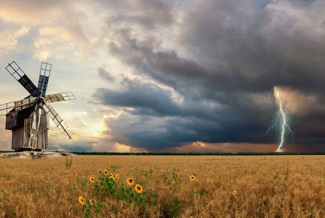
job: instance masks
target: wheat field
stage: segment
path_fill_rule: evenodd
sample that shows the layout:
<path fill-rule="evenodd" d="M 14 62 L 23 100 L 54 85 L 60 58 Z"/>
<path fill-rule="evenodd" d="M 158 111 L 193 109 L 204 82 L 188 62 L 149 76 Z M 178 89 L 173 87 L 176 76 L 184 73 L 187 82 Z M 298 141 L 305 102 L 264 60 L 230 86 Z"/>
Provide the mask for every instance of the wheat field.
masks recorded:
<path fill-rule="evenodd" d="M 71 160 L 64 157 L 32 160 L 10 159 L 0 159 L 0 217 L 142 217 L 325 217 L 325 172 L 323 168 L 325 161 L 325 157 L 321 156 L 74 156 L 70 167 L 68 166 Z M 127 178 L 135 180 L 133 185 L 127 183 Z M 139 190 L 134 190 L 137 183 Z M 110 172 L 107 176 L 102 172 Z M 108 180 L 109 175 L 114 178 Z M 94 182 L 89 181 L 92 176 Z"/>

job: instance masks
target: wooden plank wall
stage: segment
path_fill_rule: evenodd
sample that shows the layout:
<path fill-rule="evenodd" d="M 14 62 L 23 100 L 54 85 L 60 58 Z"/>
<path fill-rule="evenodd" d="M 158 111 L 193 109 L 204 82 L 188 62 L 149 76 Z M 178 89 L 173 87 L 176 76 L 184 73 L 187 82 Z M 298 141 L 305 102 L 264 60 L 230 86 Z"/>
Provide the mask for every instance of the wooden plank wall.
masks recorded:
<path fill-rule="evenodd" d="M 18 112 L 14 112 L 12 116 L 6 118 L 6 130 L 8 126 L 12 130 L 12 149 L 18 150 L 19 149 L 29 149 L 29 142 L 31 131 L 33 118 L 33 114 L 31 109 Z M 42 150 L 48 148 L 48 138 L 49 120 L 47 115 L 44 109 L 41 109 L 41 113 L 39 130 L 37 142 L 37 148 Z M 23 123 L 23 126 L 19 125 L 19 123 Z"/>
<path fill-rule="evenodd" d="M 42 109 L 41 112 L 41 116 L 39 130 L 37 144 L 37 149 L 47 149 L 48 147 L 48 121 L 47 116 L 45 110 Z"/>
<path fill-rule="evenodd" d="M 18 121 L 18 112 L 11 112 L 10 114 L 6 115 L 6 125 L 5 129 L 8 130 L 12 129 L 16 127 L 17 127 Z"/>
<path fill-rule="evenodd" d="M 16 150 L 21 148 L 24 142 L 24 127 L 18 127 L 12 130 L 12 149 L 15 149 Z"/>

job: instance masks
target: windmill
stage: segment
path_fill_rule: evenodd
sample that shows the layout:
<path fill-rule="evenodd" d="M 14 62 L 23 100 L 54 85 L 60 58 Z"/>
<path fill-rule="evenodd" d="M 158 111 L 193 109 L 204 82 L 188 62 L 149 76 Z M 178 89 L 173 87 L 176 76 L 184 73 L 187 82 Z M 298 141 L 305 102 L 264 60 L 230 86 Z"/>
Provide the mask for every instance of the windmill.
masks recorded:
<path fill-rule="evenodd" d="M 32 150 L 40 151 L 48 148 L 48 137 L 49 121 L 48 116 L 50 117 L 57 127 L 61 127 L 67 136 L 71 139 L 71 135 L 67 130 L 68 127 L 59 115 L 49 103 L 72 100 L 76 99 L 74 95 L 70 92 L 59 93 L 57 94 L 46 95 L 47 88 L 51 72 L 52 65 L 44 62 L 41 63 L 38 86 L 37 88 L 34 84 L 17 64 L 14 60 L 5 69 L 27 90 L 30 95 L 21 100 L 15 101 L 0 105 L 0 115 L 6 115 L 6 123 L 5 130 L 12 130 L 12 147 L 15 151 Z"/>

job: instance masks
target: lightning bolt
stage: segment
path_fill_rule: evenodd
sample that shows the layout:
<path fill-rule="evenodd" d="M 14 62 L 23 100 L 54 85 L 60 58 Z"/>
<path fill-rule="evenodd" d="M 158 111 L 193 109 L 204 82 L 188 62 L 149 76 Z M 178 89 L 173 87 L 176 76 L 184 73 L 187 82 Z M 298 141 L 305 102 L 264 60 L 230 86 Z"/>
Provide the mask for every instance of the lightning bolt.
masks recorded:
<path fill-rule="evenodd" d="M 279 104 L 279 109 L 277 113 L 276 112 L 274 121 L 275 120 L 274 124 L 270 127 L 266 133 L 267 134 L 272 128 L 276 127 L 276 131 L 279 123 L 281 120 L 281 129 L 280 142 L 276 151 L 276 152 L 280 152 L 284 151 L 284 142 L 286 131 L 287 129 L 290 135 L 291 134 L 293 137 L 293 133 L 292 131 L 287 123 L 287 119 L 286 115 L 284 111 L 284 107 L 283 107 L 279 92 L 275 89 L 273 89 L 270 91 L 274 90 L 275 94 L 275 97 Z"/>
<path fill-rule="evenodd" d="M 282 123 L 281 130 L 282 128 L 281 135 L 281 140 L 279 145 L 276 151 L 279 152 L 283 150 L 284 137 L 285 133 L 285 127 L 286 127 L 290 130 L 289 126 L 287 124 L 286 120 L 286 116 L 283 110 L 281 99 L 278 91 L 276 91 L 276 98 L 278 99 L 279 103 L 279 111 L 282 118 Z"/>

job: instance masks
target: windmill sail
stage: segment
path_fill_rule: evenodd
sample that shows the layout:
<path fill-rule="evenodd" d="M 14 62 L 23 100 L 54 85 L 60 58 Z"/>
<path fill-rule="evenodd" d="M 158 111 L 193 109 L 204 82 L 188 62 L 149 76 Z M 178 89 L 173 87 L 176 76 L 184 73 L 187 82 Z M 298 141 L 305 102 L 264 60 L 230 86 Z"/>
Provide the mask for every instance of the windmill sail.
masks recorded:
<path fill-rule="evenodd" d="M 72 100 L 76 100 L 76 97 L 70 92 L 63 92 L 65 93 L 60 93 L 56 94 L 46 95 L 45 98 L 46 102 L 50 103 L 51 102 L 67 101 Z"/>
<path fill-rule="evenodd" d="M 41 63 L 40 73 L 39 77 L 38 88 L 41 92 L 41 96 L 44 97 L 45 97 L 47 88 L 50 75 L 52 66 L 51 64 L 44 62 Z"/>
<path fill-rule="evenodd" d="M 0 116 L 5 115 L 14 108 L 16 111 L 20 111 L 25 109 L 31 107 L 36 104 L 37 98 L 35 97 L 29 96 L 25 98 L 24 99 L 10 102 L 4 104 L 0 104 Z M 55 94 L 47 95 L 46 95 L 44 99 L 48 103 L 63 101 L 67 101 L 76 100 L 76 97 L 71 93 L 73 92 L 64 92 Z"/>
<path fill-rule="evenodd" d="M 11 102 L 10 102 L 3 104 L 0 105 L 0 116 L 5 115 L 11 111 L 11 110 L 15 109 L 15 111 L 20 111 L 31 107 L 35 105 L 37 101 L 37 98 L 35 97 L 29 96 L 24 99 Z"/>
<path fill-rule="evenodd" d="M 5 68 L 23 87 L 34 97 L 38 97 L 41 93 L 40 91 L 28 77 L 23 71 L 17 64 L 14 60 L 11 64 L 7 64 L 9 65 Z"/>
<path fill-rule="evenodd" d="M 13 102 L 15 103 L 15 109 L 16 111 L 20 111 L 31 107 L 35 105 L 37 102 L 37 98 L 35 97 L 30 97 L 26 98 L 22 100 L 17 101 Z"/>
<path fill-rule="evenodd" d="M 12 110 L 15 106 L 15 102 L 8 102 L 10 103 L 1 104 L 0 107 L 0 116 L 7 114 L 8 112 Z"/>
<path fill-rule="evenodd" d="M 49 103 L 45 103 L 43 107 L 45 111 L 51 118 L 54 123 L 55 123 L 56 127 L 58 127 L 60 126 L 70 139 L 72 134 L 67 131 L 68 126 L 67 126 L 63 120 L 59 115 Z"/>

